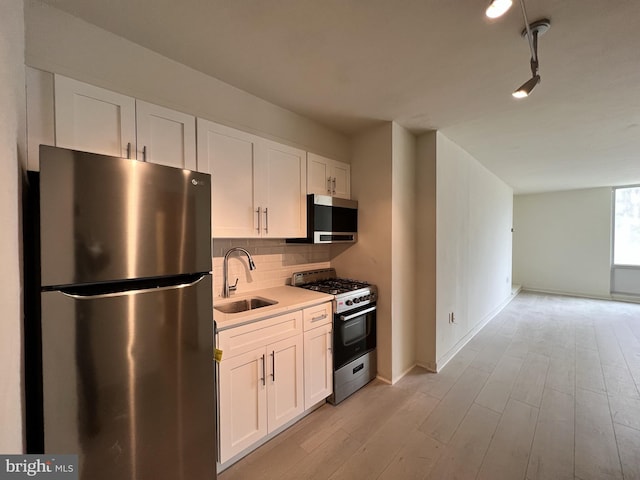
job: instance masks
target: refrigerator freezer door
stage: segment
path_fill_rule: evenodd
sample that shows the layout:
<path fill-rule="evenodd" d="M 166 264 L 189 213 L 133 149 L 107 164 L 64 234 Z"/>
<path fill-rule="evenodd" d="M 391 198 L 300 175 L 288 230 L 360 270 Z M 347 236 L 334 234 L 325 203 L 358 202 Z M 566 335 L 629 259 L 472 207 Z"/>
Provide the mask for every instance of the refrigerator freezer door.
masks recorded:
<path fill-rule="evenodd" d="M 215 442 L 215 404 L 214 389 L 212 295 L 211 275 L 207 275 L 189 285 L 80 298 L 54 291 L 42 292 L 43 377 L 45 453 L 79 453 L 80 479 L 85 480 L 186 480 L 215 478 L 216 449 Z"/>
<path fill-rule="evenodd" d="M 42 287 L 106 282 L 211 271 L 211 206 L 210 175 L 137 161 L 46 146 L 41 146 L 40 201 L 41 233 L 41 263 Z"/>

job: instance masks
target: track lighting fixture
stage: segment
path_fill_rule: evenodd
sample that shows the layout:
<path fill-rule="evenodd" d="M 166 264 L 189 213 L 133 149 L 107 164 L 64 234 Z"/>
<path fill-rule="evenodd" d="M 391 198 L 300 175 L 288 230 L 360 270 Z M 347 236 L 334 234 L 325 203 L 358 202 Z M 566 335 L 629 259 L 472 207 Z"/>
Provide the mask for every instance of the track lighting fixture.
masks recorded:
<path fill-rule="evenodd" d="M 540 75 L 535 75 L 516 90 L 512 94 L 513 97 L 519 99 L 527 97 L 531 92 L 536 85 L 540 82 Z"/>
<path fill-rule="evenodd" d="M 512 5 L 512 0 L 492 0 L 486 10 L 486 16 L 490 18 L 497 18 L 503 15 L 509 10 Z"/>
<path fill-rule="evenodd" d="M 527 38 L 531 55 L 530 64 L 532 77 L 511 94 L 514 98 L 521 99 L 527 97 L 541 80 L 539 73 L 539 65 L 537 49 L 538 43 L 538 37 L 547 31 L 550 27 L 550 20 L 545 18 L 534 22 L 530 24 L 527 17 L 524 0 L 519 0 L 525 25 L 522 36 Z M 512 4 L 512 0 L 493 0 L 487 9 L 486 15 L 491 18 L 497 18 L 506 12 Z"/>

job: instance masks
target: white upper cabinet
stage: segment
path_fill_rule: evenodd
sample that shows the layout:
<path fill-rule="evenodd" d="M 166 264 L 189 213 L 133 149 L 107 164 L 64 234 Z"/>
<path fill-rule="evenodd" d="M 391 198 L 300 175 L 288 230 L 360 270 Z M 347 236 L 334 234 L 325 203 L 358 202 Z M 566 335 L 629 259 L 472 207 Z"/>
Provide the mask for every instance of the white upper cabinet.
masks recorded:
<path fill-rule="evenodd" d="M 237 238 L 251 238 L 260 236 L 258 225 L 259 218 L 257 200 L 255 196 L 255 184 L 258 178 L 256 153 L 258 138 L 254 135 L 198 118 L 197 150 L 198 154 L 198 171 L 212 174 L 212 235 L 216 237 Z"/>
<path fill-rule="evenodd" d="M 196 170 L 196 128 L 194 116 L 142 101 L 137 99 L 136 104 L 137 143 L 137 159 L 168 166 L 192 170 Z"/>
<path fill-rule="evenodd" d="M 219 238 L 252 238 L 256 237 L 289 238 L 306 236 L 306 154 L 302 150 L 267 140 L 251 134 L 198 118 L 198 170 L 212 175 L 212 214 L 213 236 Z"/>
<path fill-rule="evenodd" d="M 55 74 L 55 116 L 56 146 L 120 157 L 130 157 L 136 153 L 135 100 L 136 99 Z"/>
<path fill-rule="evenodd" d="M 175 167 L 196 170 L 195 117 L 163 107 L 152 104 L 55 74 L 55 116 L 56 146 L 120 157 L 132 158 Z"/>
<path fill-rule="evenodd" d="M 350 165 L 342 162 L 340 162 L 309 152 L 307 155 L 307 189 L 308 193 L 326 195 L 349 199 L 350 197 Z"/>
<path fill-rule="evenodd" d="M 259 173 L 260 181 L 256 183 L 260 187 L 259 203 L 262 208 L 263 219 L 261 223 L 262 232 L 264 237 L 280 238 L 293 238 L 306 236 L 306 152 L 302 150 L 261 138 L 259 144 L 258 157 L 260 169 Z"/>

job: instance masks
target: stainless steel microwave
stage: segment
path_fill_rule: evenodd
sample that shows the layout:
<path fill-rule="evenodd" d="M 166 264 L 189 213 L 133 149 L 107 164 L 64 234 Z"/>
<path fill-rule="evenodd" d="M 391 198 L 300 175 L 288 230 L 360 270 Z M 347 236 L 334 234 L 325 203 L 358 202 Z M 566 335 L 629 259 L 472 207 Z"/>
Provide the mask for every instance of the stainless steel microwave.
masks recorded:
<path fill-rule="evenodd" d="M 357 239 L 358 207 L 358 201 L 322 195 L 311 194 L 307 195 L 307 238 L 287 239 L 288 243 L 312 243 L 316 244 L 329 243 L 355 243 Z"/>

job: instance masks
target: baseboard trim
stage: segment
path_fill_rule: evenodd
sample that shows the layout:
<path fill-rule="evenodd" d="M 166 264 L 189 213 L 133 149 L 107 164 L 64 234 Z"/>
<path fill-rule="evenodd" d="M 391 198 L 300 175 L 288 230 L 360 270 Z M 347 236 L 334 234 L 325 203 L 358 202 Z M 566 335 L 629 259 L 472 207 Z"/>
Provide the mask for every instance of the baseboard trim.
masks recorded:
<path fill-rule="evenodd" d="M 640 303 L 640 296 L 633 295 L 623 294 L 612 293 L 611 298 L 612 296 L 612 300 L 630 303 Z"/>
<path fill-rule="evenodd" d="M 392 383 L 393 384 L 397 383 L 399 381 L 405 376 L 414 368 L 418 365 L 415 363 L 405 370 L 399 375 L 398 376 L 393 378 Z"/>
<path fill-rule="evenodd" d="M 640 303 L 640 296 L 612 292 L 610 295 L 602 295 L 560 291 L 526 287 L 522 287 L 523 292 L 572 297 L 608 301 L 618 301 L 630 303 Z"/>
<path fill-rule="evenodd" d="M 437 373 L 436 366 L 435 364 L 431 362 L 425 363 L 418 362 L 417 361 L 416 366 L 420 367 L 428 371 L 433 373 Z"/>

